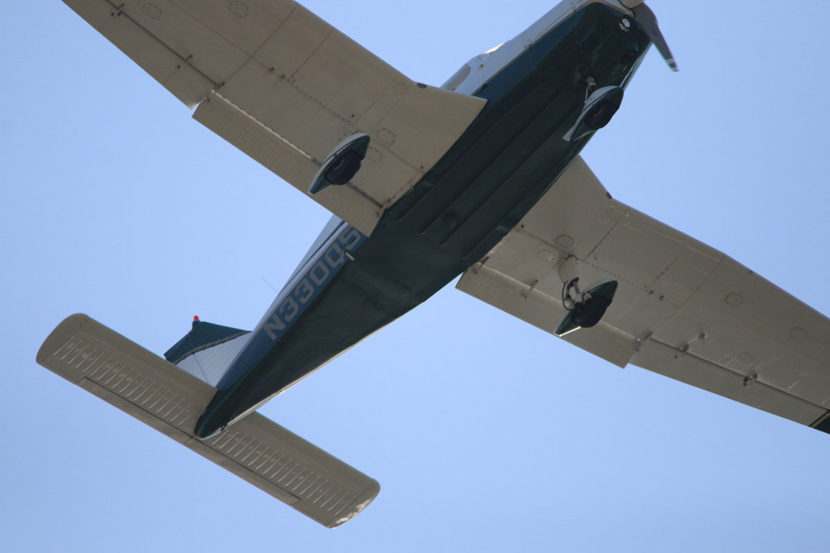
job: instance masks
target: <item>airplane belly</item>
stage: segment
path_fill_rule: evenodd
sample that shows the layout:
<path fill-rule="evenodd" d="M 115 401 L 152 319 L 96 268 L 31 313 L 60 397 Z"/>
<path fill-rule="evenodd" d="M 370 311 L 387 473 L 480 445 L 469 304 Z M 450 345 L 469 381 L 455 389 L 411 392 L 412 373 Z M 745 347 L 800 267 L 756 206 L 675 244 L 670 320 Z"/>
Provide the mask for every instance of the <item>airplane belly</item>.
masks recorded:
<path fill-rule="evenodd" d="M 197 435 L 206 437 L 270 399 L 350 347 L 426 300 L 492 249 L 511 230 L 550 187 L 592 136 L 569 141 L 564 137 L 582 112 L 590 80 L 601 86 L 626 86 L 649 46 L 649 39 L 636 23 L 624 27 L 622 13 L 601 4 L 592 4 L 555 28 L 474 93 L 489 103 L 461 138 L 412 190 L 387 210 L 370 237 L 364 239 L 345 262 L 288 325 L 280 319 L 255 330 L 256 349 L 220 387 L 197 428 Z M 634 49 L 639 54 L 633 59 L 626 54 Z"/>
<path fill-rule="evenodd" d="M 256 363 L 247 366 L 247 370 L 225 389 L 218 389 L 197 430 L 197 435 L 205 438 L 291 386 L 338 355 L 396 318 L 408 309 L 402 311 L 382 294 L 382 289 L 372 290 L 367 284 L 366 267 L 360 262 L 350 261 L 325 288 L 322 292 L 270 346 Z"/>
<path fill-rule="evenodd" d="M 486 254 L 513 228 L 556 181 L 593 135 L 569 141 L 564 139 L 581 114 L 593 82 L 595 88 L 614 86 L 625 88 L 649 46 L 649 39 L 635 21 L 623 26 L 624 15 L 608 6 L 593 3 L 556 27 L 474 93 L 488 100 L 487 106 L 463 136 L 411 191 L 389 209 L 360 254 L 376 256 L 377 263 L 389 263 L 413 290 L 432 294 Z M 627 54 L 633 50 L 639 53 L 633 58 Z"/>

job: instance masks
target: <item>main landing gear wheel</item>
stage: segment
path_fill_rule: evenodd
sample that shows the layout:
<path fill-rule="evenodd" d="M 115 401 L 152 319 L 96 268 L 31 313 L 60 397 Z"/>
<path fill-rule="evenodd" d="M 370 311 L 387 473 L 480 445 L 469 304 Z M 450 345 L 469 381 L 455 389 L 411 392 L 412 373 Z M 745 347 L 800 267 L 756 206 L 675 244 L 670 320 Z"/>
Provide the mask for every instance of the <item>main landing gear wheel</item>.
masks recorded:
<path fill-rule="evenodd" d="M 347 152 L 326 172 L 325 177 L 326 181 L 332 185 L 342 185 L 347 183 L 353 178 L 360 168 L 363 157 L 359 152 L 352 150 Z"/>

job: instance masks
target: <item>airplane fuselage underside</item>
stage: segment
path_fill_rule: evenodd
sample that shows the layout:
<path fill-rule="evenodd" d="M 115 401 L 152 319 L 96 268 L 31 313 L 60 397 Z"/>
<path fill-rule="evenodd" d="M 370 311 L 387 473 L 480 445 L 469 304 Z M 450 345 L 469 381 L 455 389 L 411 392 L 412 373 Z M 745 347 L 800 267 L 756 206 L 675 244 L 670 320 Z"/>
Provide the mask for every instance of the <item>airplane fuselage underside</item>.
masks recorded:
<path fill-rule="evenodd" d="M 337 230 L 330 247 L 317 251 L 317 259 L 328 259 L 326 267 L 317 264 L 317 279 L 310 273 L 306 285 L 291 299 L 284 290 L 288 308 L 276 301 L 271 322 L 259 326 L 246 349 L 231 368 L 198 425 L 196 435 L 209 436 L 430 297 L 491 250 L 522 218 L 550 187 L 593 135 L 569 142 L 563 138 L 582 112 L 591 78 L 599 86 L 626 86 L 649 46 L 649 39 L 634 20 L 629 27 L 621 23 L 625 15 L 607 6 L 593 3 L 557 26 L 474 93 L 489 103 L 460 139 L 412 190 L 386 212 L 369 238 L 346 225 Z M 313 272 L 315 263 L 306 265 Z"/>

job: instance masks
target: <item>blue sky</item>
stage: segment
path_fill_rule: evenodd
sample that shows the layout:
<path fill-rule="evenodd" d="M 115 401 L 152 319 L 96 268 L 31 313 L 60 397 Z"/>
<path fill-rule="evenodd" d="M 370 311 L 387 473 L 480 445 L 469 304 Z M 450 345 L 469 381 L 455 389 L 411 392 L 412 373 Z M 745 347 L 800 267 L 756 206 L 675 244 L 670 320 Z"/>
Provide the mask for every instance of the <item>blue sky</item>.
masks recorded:
<path fill-rule="evenodd" d="M 338 551 L 825 552 L 830 538 L 825 512 L 830 490 L 830 437 L 633 367 L 622 371 L 453 289 L 452 286 L 263 408 L 261 412 L 381 481 L 381 495 L 367 511 L 341 529 L 327 531 L 228 473 L 35 364 L 35 352 L 49 331 L 69 313 L 85 312 L 155 352 L 163 352 L 188 330 L 191 317 L 242 328 L 253 327 L 281 285 L 329 216 L 325 211 L 189 118 L 189 111 L 60 2 L 39 0 L 6 5 L 0 42 L 0 211 L 0 298 L 5 377 L 1 390 L 0 551 L 19 552 L 242 550 Z M 830 4 L 806 0 L 652 2 L 682 70 L 673 75 L 652 51 L 628 91 L 622 110 L 583 155 L 615 197 L 731 255 L 823 313 L 830 313 L 827 290 L 830 187 L 827 80 Z M 554 4 L 532 0 L 490 4 L 459 0 L 407 2 L 308 0 L 305 5 L 412 78 L 439 85 L 470 57 L 519 33 Z"/>

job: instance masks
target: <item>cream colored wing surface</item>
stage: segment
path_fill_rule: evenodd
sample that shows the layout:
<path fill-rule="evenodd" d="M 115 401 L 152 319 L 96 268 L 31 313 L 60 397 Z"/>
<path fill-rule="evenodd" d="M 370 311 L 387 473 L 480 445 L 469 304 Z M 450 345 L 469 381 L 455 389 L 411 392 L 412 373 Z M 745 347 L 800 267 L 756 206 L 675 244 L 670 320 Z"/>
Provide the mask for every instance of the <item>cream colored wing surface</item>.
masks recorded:
<path fill-rule="evenodd" d="M 197 420 L 213 396 L 215 389 L 122 336 L 84 315 L 73 315 L 61 323 L 44 342 L 37 356 L 38 363 L 159 431 L 325 526 L 335 527 L 351 519 L 370 503 L 380 490 L 377 482 L 261 415 L 254 413 L 212 438 L 202 441 L 194 438 L 192 432 Z"/>
<path fill-rule="evenodd" d="M 620 284 L 615 298 L 599 325 L 566 335 L 566 340 L 621 367 L 631 363 L 789 419 L 828 431 L 830 422 L 825 424 L 830 406 L 830 320 L 720 252 L 612 199 L 581 158 L 577 158 L 551 189 L 521 222 L 487 257 L 467 271 L 458 284 L 458 288 L 553 334 L 566 314 L 561 301 L 563 282 L 559 272 L 560 263 L 571 257 L 584 290 L 605 281 L 616 280 Z"/>
<path fill-rule="evenodd" d="M 362 131 L 373 139 L 362 169 L 348 185 L 327 188 L 312 198 L 363 232 L 369 235 L 384 209 L 408 191 L 449 149 L 482 109 L 484 100 L 418 84 L 412 81 L 295 2 L 285 0 L 64 0 L 67 4 L 189 107 L 198 106 L 193 117 L 305 193 L 323 161 L 343 139 Z"/>

